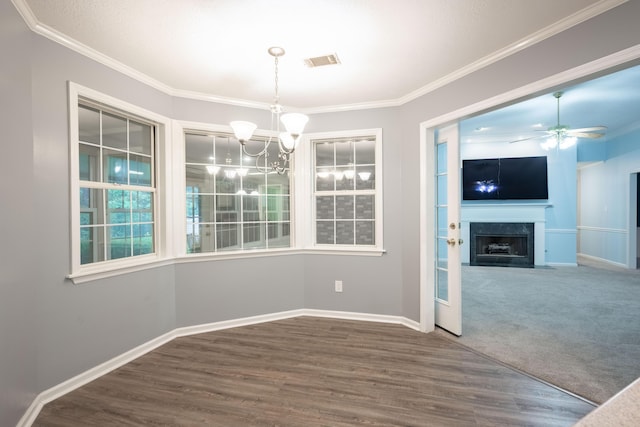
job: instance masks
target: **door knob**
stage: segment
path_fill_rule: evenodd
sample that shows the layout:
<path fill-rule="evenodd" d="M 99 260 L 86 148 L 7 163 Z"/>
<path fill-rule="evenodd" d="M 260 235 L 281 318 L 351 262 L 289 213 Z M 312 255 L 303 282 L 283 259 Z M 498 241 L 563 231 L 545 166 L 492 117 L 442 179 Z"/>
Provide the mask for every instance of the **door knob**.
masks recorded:
<path fill-rule="evenodd" d="M 456 239 L 455 238 L 451 238 L 446 241 L 448 245 L 453 246 L 455 246 L 456 243 Z"/>
<path fill-rule="evenodd" d="M 462 245 L 464 243 L 463 239 L 459 239 L 458 242 L 459 245 Z"/>

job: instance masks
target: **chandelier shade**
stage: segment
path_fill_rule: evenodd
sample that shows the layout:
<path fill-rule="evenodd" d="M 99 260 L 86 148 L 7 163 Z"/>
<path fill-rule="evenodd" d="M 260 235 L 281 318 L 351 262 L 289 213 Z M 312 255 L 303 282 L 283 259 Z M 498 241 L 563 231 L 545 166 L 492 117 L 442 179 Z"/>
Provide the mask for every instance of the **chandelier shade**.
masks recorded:
<path fill-rule="evenodd" d="M 245 121 L 234 121 L 230 122 L 231 129 L 232 128 L 237 139 L 242 143 L 249 140 L 252 137 L 253 133 L 257 127 L 257 125 L 251 122 Z"/>
<path fill-rule="evenodd" d="M 283 114 L 280 118 L 286 129 L 293 137 L 295 139 L 302 134 L 307 123 L 309 119 L 306 115 L 299 113 L 289 113 L 287 114 Z"/>

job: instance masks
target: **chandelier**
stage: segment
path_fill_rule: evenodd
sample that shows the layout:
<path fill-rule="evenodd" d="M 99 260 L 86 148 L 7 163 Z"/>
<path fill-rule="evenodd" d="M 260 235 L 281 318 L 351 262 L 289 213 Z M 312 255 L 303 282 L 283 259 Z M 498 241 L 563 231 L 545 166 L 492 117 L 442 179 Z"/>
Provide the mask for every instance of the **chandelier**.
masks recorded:
<path fill-rule="evenodd" d="M 283 114 L 283 109 L 279 102 L 278 69 L 279 58 L 286 52 L 280 47 L 270 47 L 267 52 L 274 58 L 275 82 L 275 94 L 273 102 L 270 106 L 271 116 L 271 133 L 262 150 L 255 153 L 248 152 L 246 146 L 258 125 L 247 121 L 233 121 L 229 123 L 242 147 L 242 151 L 245 155 L 256 158 L 256 168 L 263 173 L 274 171 L 280 174 L 284 174 L 291 157 L 298 143 L 305 126 L 308 121 L 308 116 L 298 113 L 291 113 Z M 277 158 L 273 160 L 269 159 L 268 149 L 271 143 L 277 141 L 279 147 Z M 286 131 L 280 132 L 280 121 L 285 127 Z"/>

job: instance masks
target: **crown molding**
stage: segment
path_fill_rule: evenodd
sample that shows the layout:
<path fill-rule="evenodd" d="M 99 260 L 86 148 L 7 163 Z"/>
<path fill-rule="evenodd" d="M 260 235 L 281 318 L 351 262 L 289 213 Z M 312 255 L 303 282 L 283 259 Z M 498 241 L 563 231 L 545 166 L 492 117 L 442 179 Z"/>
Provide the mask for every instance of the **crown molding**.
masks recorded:
<path fill-rule="evenodd" d="M 297 111 L 312 114 L 394 107 L 398 107 L 436 90 L 459 79 L 564 31 L 624 3 L 629 0 L 601 0 L 533 34 L 430 83 L 397 99 L 384 100 L 351 104 L 321 106 L 301 109 L 293 107 Z M 162 92 L 170 96 L 258 109 L 269 109 L 269 104 L 262 102 L 224 97 L 210 94 L 174 88 L 77 41 L 38 21 L 32 10 L 24 0 L 11 0 L 28 27 L 35 33 L 45 37 L 97 62 Z"/>
<path fill-rule="evenodd" d="M 418 89 L 398 99 L 399 105 L 403 105 L 437 89 L 453 82 L 527 48 L 607 11 L 622 4 L 629 0 L 602 0 L 557 22 L 532 34 L 531 36 L 527 37 L 457 70 Z"/>

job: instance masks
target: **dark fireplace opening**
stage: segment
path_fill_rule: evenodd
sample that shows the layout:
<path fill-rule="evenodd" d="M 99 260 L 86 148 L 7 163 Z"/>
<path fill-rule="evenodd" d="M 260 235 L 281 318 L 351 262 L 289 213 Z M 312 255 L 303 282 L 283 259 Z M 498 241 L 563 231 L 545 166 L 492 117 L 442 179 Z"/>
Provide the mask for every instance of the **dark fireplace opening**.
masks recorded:
<path fill-rule="evenodd" d="M 530 268 L 534 267 L 534 223 L 470 223 L 470 266 L 492 266 L 523 267 Z"/>

